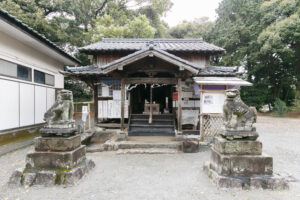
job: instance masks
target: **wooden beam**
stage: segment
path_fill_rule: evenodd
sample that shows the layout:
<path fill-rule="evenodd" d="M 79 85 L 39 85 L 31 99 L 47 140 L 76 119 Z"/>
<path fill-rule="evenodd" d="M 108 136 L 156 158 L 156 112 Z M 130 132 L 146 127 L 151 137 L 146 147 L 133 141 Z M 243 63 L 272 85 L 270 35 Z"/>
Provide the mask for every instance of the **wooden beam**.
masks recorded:
<path fill-rule="evenodd" d="M 125 96 L 125 83 L 124 79 L 121 79 L 121 130 L 124 131 L 124 112 Z"/>
<path fill-rule="evenodd" d="M 128 84 L 141 84 L 145 83 L 152 84 L 169 84 L 173 85 L 174 84 L 175 86 L 176 82 L 176 79 L 172 78 L 127 78 L 126 80 L 125 78 L 125 83 Z"/>
<path fill-rule="evenodd" d="M 94 99 L 94 121 L 95 123 L 94 122 L 95 126 L 98 122 L 98 85 L 94 85 L 93 87 Z"/>
<path fill-rule="evenodd" d="M 178 134 L 181 134 L 182 132 L 182 82 L 181 78 L 178 78 L 177 90 L 178 92 L 178 109 L 177 113 L 178 115 L 177 114 L 178 130 Z"/>

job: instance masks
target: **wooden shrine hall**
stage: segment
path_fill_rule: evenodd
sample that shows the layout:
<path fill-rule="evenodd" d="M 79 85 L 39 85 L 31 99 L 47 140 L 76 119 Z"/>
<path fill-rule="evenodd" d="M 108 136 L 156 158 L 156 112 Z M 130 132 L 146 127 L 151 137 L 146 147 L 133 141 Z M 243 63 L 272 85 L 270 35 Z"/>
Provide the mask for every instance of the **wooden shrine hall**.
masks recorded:
<path fill-rule="evenodd" d="M 211 95 L 204 103 L 204 95 L 206 91 L 212 91 L 224 94 L 225 89 L 251 84 L 237 77 L 240 73 L 238 67 L 215 67 L 210 65 L 210 56 L 215 56 L 223 53 L 224 49 L 205 42 L 200 39 L 118 39 L 104 38 L 99 42 L 80 48 L 79 51 L 93 57 L 91 66 L 69 67 L 62 73 L 66 76 L 72 77 L 86 82 L 94 91 L 94 97 L 95 123 L 120 119 L 120 128 L 130 136 L 173 136 L 181 134 L 185 131 L 193 131 L 199 133 L 201 125 L 201 111 L 203 104 L 211 106 L 213 112 L 220 111 L 214 107 L 221 106 L 213 103 L 220 101 L 223 97 Z"/>

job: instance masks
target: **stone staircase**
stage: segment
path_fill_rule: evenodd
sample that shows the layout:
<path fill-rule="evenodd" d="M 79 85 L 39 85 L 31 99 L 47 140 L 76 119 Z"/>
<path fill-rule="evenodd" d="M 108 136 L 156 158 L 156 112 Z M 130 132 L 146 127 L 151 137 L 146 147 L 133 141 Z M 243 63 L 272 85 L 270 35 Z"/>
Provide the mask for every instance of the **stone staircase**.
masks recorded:
<path fill-rule="evenodd" d="M 175 136 L 175 123 L 174 118 L 172 114 L 167 114 L 153 115 L 152 119 L 153 119 L 151 124 L 149 124 L 149 115 L 137 114 L 132 114 L 129 121 L 128 132 L 128 136 Z"/>

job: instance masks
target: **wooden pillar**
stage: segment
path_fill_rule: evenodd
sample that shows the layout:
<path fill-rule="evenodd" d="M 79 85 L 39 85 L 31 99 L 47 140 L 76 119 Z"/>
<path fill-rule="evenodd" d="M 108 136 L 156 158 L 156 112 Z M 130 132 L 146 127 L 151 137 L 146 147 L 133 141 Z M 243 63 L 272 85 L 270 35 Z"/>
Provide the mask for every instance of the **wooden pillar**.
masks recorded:
<path fill-rule="evenodd" d="M 94 85 L 93 89 L 94 93 L 94 127 L 98 122 L 98 85 Z"/>
<path fill-rule="evenodd" d="M 178 133 L 181 134 L 182 132 L 182 82 L 181 78 L 178 78 L 178 83 L 177 87 L 178 93 L 178 111 L 177 115 L 178 129 Z"/>
<path fill-rule="evenodd" d="M 124 131 L 124 112 L 125 96 L 125 81 L 122 77 L 121 82 L 121 130 Z"/>
<path fill-rule="evenodd" d="M 204 141 L 204 134 L 203 119 L 203 115 L 202 113 L 203 109 L 202 111 L 203 107 L 202 103 L 203 101 L 202 102 L 203 98 L 203 86 L 201 83 L 200 88 L 200 141 Z"/>
<path fill-rule="evenodd" d="M 152 124 L 153 110 L 153 101 L 152 97 L 153 93 L 152 88 L 152 84 L 150 84 L 150 109 L 149 120 L 149 124 Z"/>

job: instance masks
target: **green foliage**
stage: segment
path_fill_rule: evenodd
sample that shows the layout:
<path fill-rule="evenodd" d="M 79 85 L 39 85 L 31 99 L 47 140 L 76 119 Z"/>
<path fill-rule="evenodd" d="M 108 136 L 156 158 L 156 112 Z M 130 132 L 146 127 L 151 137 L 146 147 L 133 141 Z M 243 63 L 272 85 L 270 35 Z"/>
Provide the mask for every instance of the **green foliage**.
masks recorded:
<path fill-rule="evenodd" d="M 87 33 L 91 36 L 91 41 L 94 42 L 101 40 L 101 38 L 107 37 L 118 38 L 150 38 L 154 37 L 155 32 L 155 28 L 151 27 L 149 20 L 145 16 L 140 14 L 138 16 L 133 18 L 134 19 L 129 19 L 125 20 L 122 24 L 117 23 L 111 16 L 107 15 L 106 15 L 101 18 L 97 18 L 94 22 L 94 28 L 93 28 Z"/>
<path fill-rule="evenodd" d="M 91 89 L 83 82 L 79 81 L 75 81 L 69 78 L 65 78 L 65 89 L 70 90 L 71 90 L 73 94 L 74 102 L 91 101 L 93 96 L 92 93 Z"/>
<path fill-rule="evenodd" d="M 288 109 L 287 108 L 286 103 L 278 98 L 275 100 L 275 101 L 274 105 L 275 109 L 280 117 L 284 117 Z"/>
<path fill-rule="evenodd" d="M 160 18 L 171 8 L 172 4 L 170 0 L 54 0 L 50 2 L 47 0 L 0 0 L 0 7 L 6 10 L 11 14 L 15 16 L 61 47 L 71 52 L 76 52 L 77 47 L 83 46 L 89 44 L 97 39 L 101 39 L 101 36 L 110 37 L 155 37 L 163 36 L 166 30 L 166 26 Z M 132 7 L 128 4 L 135 3 L 136 5 Z M 78 56 L 82 58 L 86 61 L 86 57 Z"/>
<path fill-rule="evenodd" d="M 248 80 L 254 83 L 253 88 L 243 88 L 244 99 L 249 99 L 250 105 L 259 106 L 263 104 L 274 104 L 275 98 L 282 98 L 288 105 L 292 105 L 295 95 L 295 85 L 300 86 L 299 82 L 300 78 L 300 48 L 299 44 L 300 29 L 299 14 L 300 8 L 299 1 L 293 0 L 269 0 L 271 1 L 255 0 L 250 1 L 242 0 L 223 0 L 217 10 L 219 17 L 216 22 L 208 39 L 211 42 L 226 49 L 226 54 L 222 56 L 222 59 L 215 59 L 216 64 L 228 66 L 233 65 L 239 65 L 243 64 L 248 70 Z"/>
<path fill-rule="evenodd" d="M 52 0 L 51 2 L 48 0 L 0 0 L 0 7 L 7 11 L 30 26 L 38 32 L 56 44 L 69 52 L 73 52 L 76 57 L 82 62 L 82 65 L 89 65 L 90 63 L 88 56 L 77 53 L 77 48 L 98 41 L 103 37 L 134 38 L 132 37 L 144 38 L 163 37 L 166 31 L 166 25 L 160 18 L 171 8 L 172 4 L 170 0 Z M 86 84 L 65 78 L 65 88 L 71 90 L 73 93 L 75 101 L 89 101 L 92 97 L 92 93 Z M 137 5 L 132 7 L 128 3 L 134 3 Z"/>
<path fill-rule="evenodd" d="M 201 17 L 203 18 L 198 18 L 192 21 L 184 21 L 176 26 L 169 29 L 169 35 L 175 38 L 203 38 L 205 41 L 208 37 L 208 36 L 212 30 L 214 24 L 212 23 L 214 22 L 209 21 L 209 18 L 205 17 Z"/>
<path fill-rule="evenodd" d="M 241 92 L 241 97 L 246 104 L 249 105 L 254 106 L 259 110 L 263 105 L 268 104 L 269 100 L 270 102 L 268 90 L 266 90 L 264 89 L 268 86 L 267 85 L 266 83 L 258 83 L 251 87 L 242 87 Z M 260 91 L 260 93 L 259 94 L 256 92 Z"/>

